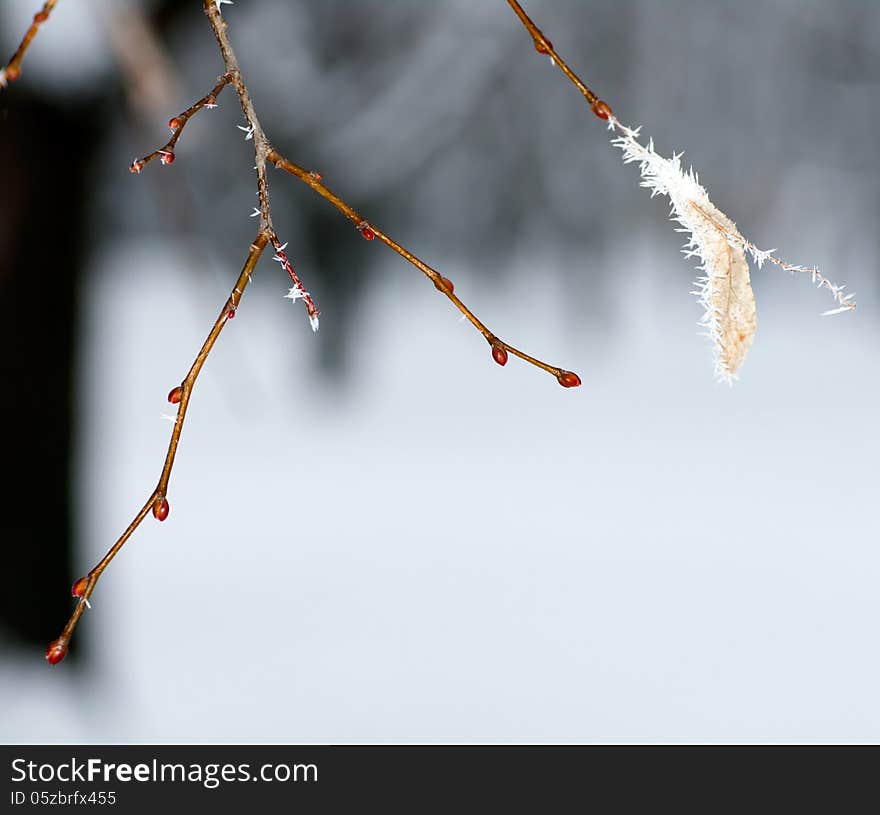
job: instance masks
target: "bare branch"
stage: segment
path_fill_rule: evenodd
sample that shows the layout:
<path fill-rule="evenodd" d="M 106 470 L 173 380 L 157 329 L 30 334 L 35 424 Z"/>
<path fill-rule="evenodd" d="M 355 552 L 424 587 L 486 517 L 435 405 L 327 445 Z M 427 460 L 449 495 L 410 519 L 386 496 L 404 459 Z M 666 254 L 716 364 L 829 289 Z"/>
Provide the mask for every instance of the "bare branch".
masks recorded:
<path fill-rule="evenodd" d="M 178 406 L 166 456 L 157 485 L 127 528 L 103 557 L 84 578 L 80 578 L 74 585 L 73 593 L 79 600 L 71 617 L 59 638 L 52 642 L 47 649 L 47 659 L 54 664 L 64 658 L 73 632 L 85 609 L 101 575 L 151 510 L 156 520 L 163 521 L 168 517 L 170 509 L 167 497 L 168 486 L 187 411 L 196 381 L 218 337 L 229 320 L 233 317 L 254 269 L 269 240 L 265 232 L 260 230 L 250 248 L 245 263 L 231 292 L 183 381 L 169 393 L 169 401 Z"/>
<path fill-rule="evenodd" d="M 253 143 L 259 207 L 254 214 L 260 218 L 258 231 L 236 283 L 184 380 L 169 393 L 167 400 L 178 407 L 166 456 L 157 485 L 127 528 L 92 570 L 74 583 L 72 593 L 79 601 L 60 637 L 47 646 L 46 658 L 52 665 L 64 659 L 74 630 L 85 609 L 101 575 L 150 511 L 159 522 L 169 516 L 168 486 L 187 410 L 195 382 L 223 327 L 232 319 L 258 260 L 269 243 L 275 248 L 275 258 L 284 268 L 293 284 L 287 296 L 292 300 L 303 299 L 313 329 L 317 329 L 319 311 L 295 270 L 273 226 L 266 166 L 268 162 L 305 182 L 353 222 L 366 240 L 378 239 L 422 272 L 480 332 L 490 345 L 493 359 L 500 365 L 506 365 L 509 353 L 555 376 L 560 385 L 568 388 L 580 386 L 581 380 L 577 374 L 534 358 L 495 336 L 455 294 L 452 282 L 366 220 L 322 183 L 320 173 L 305 170 L 273 149 L 261 125 L 227 33 L 227 25 L 215 0 L 203 0 L 204 10 L 216 38 L 226 71 L 211 91 L 169 122 L 173 134 L 164 146 L 133 162 L 130 169 L 139 174 L 154 158 L 169 166 L 175 160 L 174 148 L 189 120 L 202 109 L 213 107 L 218 96 L 228 84 L 235 89 L 247 124 L 239 127 Z"/>
<path fill-rule="evenodd" d="M 13 82 L 21 76 L 21 64 L 26 52 L 37 34 L 40 26 L 48 20 L 51 13 L 57 3 L 57 0 L 46 0 L 41 10 L 36 13 L 18 48 L 4 68 L 0 69 L 0 89 L 5 88 L 9 82 Z"/>

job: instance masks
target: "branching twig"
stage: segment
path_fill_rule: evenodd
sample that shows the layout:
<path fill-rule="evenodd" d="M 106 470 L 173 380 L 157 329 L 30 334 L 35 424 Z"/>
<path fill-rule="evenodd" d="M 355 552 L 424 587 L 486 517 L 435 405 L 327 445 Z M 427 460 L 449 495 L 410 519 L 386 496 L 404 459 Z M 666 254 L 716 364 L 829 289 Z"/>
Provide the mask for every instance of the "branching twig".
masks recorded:
<path fill-rule="evenodd" d="M 133 173 L 140 173 L 148 163 L 158 158 L 162 164 L 171 165 L 175 159 L 174 148 L 188 122 L 196 113 L 205 108 L 212 109 L 217 106 L 216 101 L 221 92 L 232 79 L 229 74 L 219 77 L 217 83 L 211 91 L 183 112 L 169 120 L 168 125 L 172 132 L 172 136 L 164 146 L 143 157 L 132 162 L 129 169 Z"/>
<path fill-rule="evenodd" d="M 39 30 L 40 25 L 47 21 L 58 0 L 46 0 L 41 10 L 36 13 L 18 48 L 9 61 L 7 65 L 0 70 L 0 89 L 19 78 L 21 74 L 21 64 L 25 54 Z"/>
<path fill-rule="evenodd" d="M 272 228 L 270 204 L 265 169 L 265 160 L 268 144 L 253 107 L 233 50 L 226 35 L 226 26 L 213 0 L 204 0 L 205 11 L 218 39 L 226 70 L 212 91 L 169 123 L 174 132 L 168 145 L 131 164 L 131 171 L 139 173 L 147 163 L 158 156 L 165 165 L 174 161 L 173 148 L 188 120 L 202 108 L 213 106 L 217 96 L 227 84 L 232 84 L 237 93 L 247 121 L 248 138 L 253 138 L 260 209 L 260 225 L 241 272 L 228 298 L 183 382 L 169 393 L 168 401 L 179 406 L 158 484 L 128 527 L 89 574 L 75 582 L 71 593 L 79 600 L 60 637 L 48 645 L 46 659 L 54 665 L 64 658 L 73 632 L 83 612 L 89 605 L 89 600 L 102 573 L 150 511 L 158 521 L 163 521 L 168 517 L 170 509 L 167 497 L 167 489 L 184 421 L 195 381 L 225 324 L 234 317 L 239 303 L 259 259 L 270 240 L 278 241 Z"/>
<path fill-rule="evenodd" d="M 90 572 L 75 582 L 71 593 L 79 600 L 60 637 L 48 646 L 46 657 L 53 665 L 65 657 L 75 627 L 86 608 L 102 573 L 150 511 L 158 521 L 164 521 L 170 513 L 167 490 L 183 425 L 195 382 L 223 327 L 233 318 L 245 288 L 264 249 L 271 242 L 276 252 L 275 258 L 287 272 L 293 284 L 287 297 L 304 301 L 313 329 L 317 329 L 319 311 L 294 269 L 273 227 L 266 169 L 267 161 L 302 180 L 352 221 L 366 240 L 379 239 L 426 275 L 434 284 L 468 319 L 491 345 L 493 359 L 501 366 L 508 362 L 508 352 L 555 376 L 561 385 L 568 388 L 579 386 L 581 381 L 577 374 L 541 361 L 521 351 L 495 336 L 454 293 L 453 283 L 368 222 L 350 206 L 321 183 L 321 174 L 303 169 L 277 152 L 271 145 L 261 126 L 227 33 L 227 24 L 220 12 L 221 3 L 216 0 L 203 0 L 204 10 L 213 30 L 224 62 L 225 72 L 211 91 L 168 123 L 173 135 L 164 146 L 133 162 L 130 168 L 133 173 L 140 173 L 148 163 L 157 158 L 165 165 L 173 163 L 175 146 L 190 118 L 202 109 L 215 106 L 217 97 L 228 84 L 236 90 L 246 122 L 246 126 L 239 126 L 253 142 L 259 208 L 254 212 L 260 219 L 258 231 L 237 281 L 183 382 L 170 391 L 168 401 L 178 406 L 167 453 L 157 485 L 125 531 Z"/>

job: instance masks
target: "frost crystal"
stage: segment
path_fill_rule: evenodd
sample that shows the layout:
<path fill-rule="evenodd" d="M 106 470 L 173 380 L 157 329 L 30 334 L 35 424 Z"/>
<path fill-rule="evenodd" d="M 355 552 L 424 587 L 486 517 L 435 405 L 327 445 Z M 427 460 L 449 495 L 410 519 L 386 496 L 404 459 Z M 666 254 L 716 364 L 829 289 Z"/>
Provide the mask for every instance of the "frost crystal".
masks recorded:
<path fill-rule="evenodd" d="M 272 259 L 281 264 L 290 277 L 293 285 L 284 297 L 295 302 L 300 299 L 304 301 L 310 325 L 314 333 L 319 329 L 319 311 L 310 294 L 304 287 L 293 267 L 285 251 L 287 243 L 282 244 L 274 234 L 271 240 L 277 254 Z"/>

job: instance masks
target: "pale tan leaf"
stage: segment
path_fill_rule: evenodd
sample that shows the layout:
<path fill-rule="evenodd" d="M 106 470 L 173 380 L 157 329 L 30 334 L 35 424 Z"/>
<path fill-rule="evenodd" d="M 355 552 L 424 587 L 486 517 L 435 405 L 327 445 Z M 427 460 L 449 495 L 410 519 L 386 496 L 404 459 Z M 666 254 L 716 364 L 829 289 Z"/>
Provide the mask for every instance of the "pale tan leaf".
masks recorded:
<path fill-rule="evenodd" d="M 682 226 L 678 231 L 689 235 L 684 248 L 686 256 L 699 258 L 701 275 L 694 292 L 705 309 L 700 324 L 704 326 L 713 342 L 716 377 L 731 383 L 747 355 L 756 331 L 756 311 L 747 258 L 751 256 L 759 269 L 767 260 L 793 274 L 808 276 L 816 286 L 829 291 L 839 306 L 824 313 L 830 315 L 856 309 L 854 295 L 845 293 L 845 286 L 834 283 L 822 275 L 817 268 L 790 264 L 778 258 L 770 251 L 762 250 L 741 235 L 733 222 L 713 205 L 693 169 L 684 171 L 680 152 L 667 159 L 657 154 L 651 141 L 645 146 L 638 141 L 639 129 L 630 129 L 611 114 L 608 126 L 621 134 L 611 142 L 622 150 L 625 163 L 638 162 L 643 186 L 656 195 L 668 196 L 671 204 L 671 219 Z"/>
<path fill-rule="evenodd" d="M 691 216 L 688 220 L 694 244 L 703 262 L 702 269 L 705 275 L 700 297 L 707 310 L 704 322 L 713 340 L 717 375 L 728 380 L 734 376 L 747 355 L 756 331 L 756 309 L 754 296 L 751 288 L 749 267 L 743 247 L 745 242 L 733 222 L 706 199 L 698 203 L 689 201 Z"/>

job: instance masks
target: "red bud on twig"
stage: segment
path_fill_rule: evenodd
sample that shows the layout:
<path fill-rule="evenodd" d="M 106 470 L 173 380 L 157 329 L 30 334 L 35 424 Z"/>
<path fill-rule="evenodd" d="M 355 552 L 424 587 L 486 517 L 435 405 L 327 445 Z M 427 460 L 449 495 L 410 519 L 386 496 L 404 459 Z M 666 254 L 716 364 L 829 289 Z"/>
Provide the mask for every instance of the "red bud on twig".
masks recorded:
<path fill-rule="evenodd" d="M 435 283 L 435 287 L 440 291 L 444 291 L 443 286 L 445 286 L 450 294 L 454 293 L 454 285 L 451 280 L 441 275 Z"/>
<path fill-rule="evenodd" d="M 606 121 L 612 116 L 612 111 L 610 107 L 606 102 L 597 99 L 591 106 L 593 113 L 599 118 Z"/>
<path fill-rule="evenodd" d="M 160 522 L 166 520 L 170 511 L 170 507 L 166 498 L 162 497 L 156 501 L 153 505 L 152 511 L 155 518 Z"/>
<path fill-rule="evenodd" d="M 64 637 L 60 637 L 50 643 L 46 652 L 46 658 L 49 663 L 54 665 L 63 660 L 67 653 L 68 648 L 67 641 Z"/>

